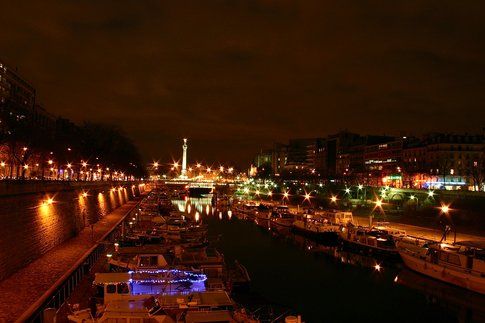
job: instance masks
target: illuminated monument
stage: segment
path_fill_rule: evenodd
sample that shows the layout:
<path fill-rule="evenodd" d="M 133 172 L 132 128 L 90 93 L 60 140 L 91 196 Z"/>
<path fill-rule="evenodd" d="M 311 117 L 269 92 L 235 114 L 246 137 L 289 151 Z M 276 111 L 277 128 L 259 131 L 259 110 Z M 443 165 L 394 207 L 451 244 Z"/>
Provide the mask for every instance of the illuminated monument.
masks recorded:
<path fill-rule="evenodd" d="M 187 179 L 187 172 L 186 168 L 187 164 L 187 140 L 185 137 L 183 140 L 183 144 L 182 149 L 183 147 L 182 167 L 180 178 L 183 179 Z"/>

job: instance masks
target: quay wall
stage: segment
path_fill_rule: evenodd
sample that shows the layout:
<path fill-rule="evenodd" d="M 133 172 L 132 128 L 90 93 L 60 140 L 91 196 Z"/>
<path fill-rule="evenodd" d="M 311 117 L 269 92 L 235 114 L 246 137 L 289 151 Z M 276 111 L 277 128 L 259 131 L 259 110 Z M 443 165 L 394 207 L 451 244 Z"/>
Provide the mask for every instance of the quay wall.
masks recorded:
<path fill-rule="evenodd" d="M 146 187 L 142 184 L 137 182 L 46 182 L 27 182 L 23 183 L 4 182 L 0 184 L 0 281 L 7 277 L 65 241 L 77 235 L 83 228 L 93 226 L 105 216 L 118 207 L 142 193 Z"/>

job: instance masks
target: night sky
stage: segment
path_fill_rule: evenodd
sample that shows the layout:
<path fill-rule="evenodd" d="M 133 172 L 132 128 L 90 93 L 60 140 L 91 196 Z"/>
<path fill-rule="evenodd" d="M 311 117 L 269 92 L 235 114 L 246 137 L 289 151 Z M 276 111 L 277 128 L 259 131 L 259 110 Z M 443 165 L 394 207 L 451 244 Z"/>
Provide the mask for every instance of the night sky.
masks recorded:
<path fill-rule="evenodd" d="M 49 112 L 80 122 L 87 119 L 118 124 L 135 140 L 146 160 L 158 159 L 165 161 L 181 155 L 181 137 L 189 136 L 189 156 L 190 160 L 229 161 L 244 167 L 260 148 L 293 137 L 318 137 L 344 129 L 364 133 L 389 134 L 420 133 L 427 131 L 455 131 L 479 133 L 485 124 L 485 10 L 483 1 L 428 0 L 384 1 L 269 1 L 182 1 L 59 1 L 32 1 L 3 1 L 0 12 L 0 59 L 19 70 L 36 87 L 39 100 Z"/>

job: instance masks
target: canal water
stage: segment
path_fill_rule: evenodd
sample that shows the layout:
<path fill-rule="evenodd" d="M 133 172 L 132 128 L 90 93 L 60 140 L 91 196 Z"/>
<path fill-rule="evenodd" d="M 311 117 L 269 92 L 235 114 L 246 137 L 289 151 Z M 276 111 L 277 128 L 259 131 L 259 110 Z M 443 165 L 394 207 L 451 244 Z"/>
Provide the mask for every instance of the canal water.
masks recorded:
<path fill-rule="evenodd" d="M 209 225 L 209 235 L 217 248 L 223 253 L 227 263 L 237 260 L 246 267 L 251 277 L 250 290 L 234 294 L 234 298 L 250 309 L 255 310 L 270 304 L 275 313 L 283 313 L 288 310 L 295 314 L 301 314 L 305 322 L 485 322 L 485 297 L 428 278 L 410 271 L 398 263 L 388 263 L 382 259 L 376 259 L 333 247 L 319 245 L 288 231 L 278 231 L 274 228 L 238 218 L 234 212 L 210 206 L 210 198 L 192 199 L 185 201 L 174 201 L 179 209 L 188 213 Z"/>

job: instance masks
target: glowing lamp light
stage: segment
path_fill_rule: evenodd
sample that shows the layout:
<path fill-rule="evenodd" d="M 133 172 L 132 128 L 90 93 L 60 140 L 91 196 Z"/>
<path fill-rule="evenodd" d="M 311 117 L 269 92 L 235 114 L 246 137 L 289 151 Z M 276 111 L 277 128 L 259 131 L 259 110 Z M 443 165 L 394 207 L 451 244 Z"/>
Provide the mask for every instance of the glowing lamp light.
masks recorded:
<path fill-rule="evenodd" d="M 24 169 L 28 169 L 29 167 L 26 163 L 23 167 Z"/>
<path fill-rule="evenodd" d="M 345 191 L 347 194 L 350 194 L 350 188 L 346 188 Z"/>
<path fill-rule="evenodd" d="M 114 192 L 116 191 L 116 188 L 112 188 L 111 191 Z"/>
<path fill-rule="evenodd" d="M 179 166 L 178 162 L 174 162 L 173 165 L 174 168 L 178 168 Z"/>
<path fill-rule="evenodd" d="M 361 184 L 359 184 L 358 187 L 359 190 L 362 190 L 363 189 L 363 185 Z"/>
<path fill-rule="evenodd" d="M 53 164 L 53 160 L 48 160 L 48 164 L 51 165 Z"/>
<path fill-rule="evenodd" d="M 331 196 L 330 200 L 332 201 L 330 202 L 336 203 L 337 201 L 337 197 L 333 195 L 334 196 Z"/>
<path fill-rule="evenodd" d="M 88 193 L 87 192 L 83 192 L 82 195 L 85 199 L 88 195 Z"/>
<path fill-rule="evenodd" d="M 375 270 L 379 272 L 381 271 L 382 267 L 381 268 L 380 264 L 376 264 L 374 267 Z"/>
<path fill-rule="evenodd" d="M 3 167 L 7 166 L 6 165 L 5 162 L 1 161 L 3 162 L 0 162 L 0 166 Z"/>
<path fill-rule="evenodd" d="M 271 197 L 273 194 L 270 190 L 268 193 L 268 197 L 269 195 Z"/>
<path fill-rule="evenodd" d="M 377 207 L 381 208 L 383 203 L 382 204 L 382 200 L 377 200 L 375 201 L 376 207 Z"/>
<path fill-rule="evenodd" d="M 257 189 L 255 192 L 256 195 L 259 195 L 260 193 L 259 189 L 258 191 Z"/>
<path fill-rule="evenodd" d="M 68 168 L 71 168 L 72 166 L 71 162 L 70 164 L 69 162 L 67 165 Z"/>
<path fill-rule="evenodd" d="M 311 195 L 308 193 L 306 193 L 305 196 L 305 200 L 310 200 Z"/>
<path fill-rule="evenodd" d="M 410 198 L 410 200 L 414 200 L 416 197 L 413 195 L 411 195 Z"/>
<path fill-rule="evenodd" d="M 444 214 L 448 214 L 450 212 L 450 208 L 449 205 L 447 205 L 443 204 L 440 208 L 442 213 Z"/>
<path fill-rule="evenodd" d="M 87 167 L 87 163 L 86 162 L 82 162 L 82 165 L 83 167 Z"/>
<path fill-rule="evenodd" d="M 153 165 L 153 167 L 157 168 L 159 165 L 159 163 L 158 162 L 154 162 Z"/>
<path fill-rule="evenodd" d="M 42 203 L 45 205 L 52 205 L 54 202 L 53 198 L 48 198 Z"/>
<path fill-rule="evenodd" d="M 435 191 L 429 191 L 428 194 L 429 197 L 433 197 L 435 193 L 433 192 Z"/>

